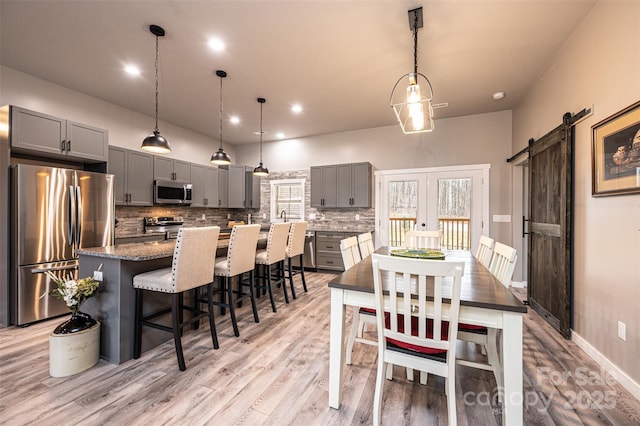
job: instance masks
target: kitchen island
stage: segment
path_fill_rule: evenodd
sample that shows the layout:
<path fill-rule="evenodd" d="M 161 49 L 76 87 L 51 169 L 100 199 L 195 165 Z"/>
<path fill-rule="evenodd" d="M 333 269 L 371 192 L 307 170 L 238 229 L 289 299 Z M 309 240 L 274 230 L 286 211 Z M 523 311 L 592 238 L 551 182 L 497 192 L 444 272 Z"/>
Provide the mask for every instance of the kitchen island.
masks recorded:
<path fill-rule="evenodd" d="M 133 358 L 133 341 L 135 310 L 135 291 L 133 287 L 133 277 L 141 273 L 171 266 L 175 244 L 175 240 L 127 244 L 102 247 L 82 249 L 77 251 L 79 258 L 79 277 L 91 276 L 101 267 L 103 279 L 98 292 L 95 297 L 88 299 L 83 305 L 83 310 L 101 323 L 101 338 L 100 353 L 102 358 L 117 365 Z M 145 326 L 142 336 L 142 348 L 143 352 L 173 338 L 171 334 Z M 144 300 L 143 312 L 147 313 L 160 311 L 170 306 L 170 299 L 164 294 L 149 291 Z M 229 239 L 218 239 L 217 256 L 226 255 Z M 267 235 L 261 232 L 259 239 L 258 247 L 264 246 Z M 171 318 L 167 315 L 167 322 Z"/>

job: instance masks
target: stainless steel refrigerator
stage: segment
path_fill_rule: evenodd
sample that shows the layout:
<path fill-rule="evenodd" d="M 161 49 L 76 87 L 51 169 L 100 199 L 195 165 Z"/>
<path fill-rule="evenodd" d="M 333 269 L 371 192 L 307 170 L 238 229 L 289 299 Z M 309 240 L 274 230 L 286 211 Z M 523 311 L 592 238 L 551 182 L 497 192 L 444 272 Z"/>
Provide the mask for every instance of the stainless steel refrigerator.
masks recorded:
<path fill-rule="evenodd" d="M 114 240 L 114 200 L 113 175 L 32 165 L 19 165 L 12 167 L 11 197 L 12 269 L 11 303 L 13 324 L 22 325 L 70 312 L 63 302 L 48 295 L 55 285 L 44 272 L 49 271 L 60 277 L 71 275 L 77 278 L 78 260 L 76 252 L 77 248 L 99 247 L 112 245 Z"/>

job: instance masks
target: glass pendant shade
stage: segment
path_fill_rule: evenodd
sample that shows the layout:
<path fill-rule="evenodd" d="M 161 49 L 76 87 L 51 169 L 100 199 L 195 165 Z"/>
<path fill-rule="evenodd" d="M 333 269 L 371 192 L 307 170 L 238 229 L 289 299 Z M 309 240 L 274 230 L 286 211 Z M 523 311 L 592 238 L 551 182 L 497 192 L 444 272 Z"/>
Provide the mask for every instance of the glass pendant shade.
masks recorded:
<path fill-rule="evenodd" d="M 158 70 L 159 58 L 159 37 L 163 37 L 165 33 L 164 29 L 156 25 L 150 25 L 149 30 L 156 38 L 155 75 L 155 128 L 152 134 L 146 137 L 141 145 L 141 149 L 148 152 L 164 154 L 172 152 L 168 141 L 162 136 L 160 134 L 158 127 L 158 114 L 159 104 L 158 97 L 159 89 L 158 91 L 159 74 Z"/>
<path fill-rule="evenodd" d="M 146 137 L 143 141 L 141 148 L 143 150 L 154 153 L 159 153 L 163 154 L 172 152 L 168 141 L 162 136 L 160 134 L 158 130 L 155 130 L 152 134 Z"/>

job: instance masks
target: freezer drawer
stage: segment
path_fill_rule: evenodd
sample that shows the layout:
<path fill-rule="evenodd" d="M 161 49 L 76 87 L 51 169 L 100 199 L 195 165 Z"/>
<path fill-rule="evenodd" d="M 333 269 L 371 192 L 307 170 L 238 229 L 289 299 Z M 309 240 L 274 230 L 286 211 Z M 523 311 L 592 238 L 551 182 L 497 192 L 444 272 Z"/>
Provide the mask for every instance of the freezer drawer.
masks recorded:
<path fill-rule="evenodd" d="M 70 274 L 76 279 L 78 264 L 76 260 L 67 262 L 59 262 L 18 267 L 16 273 L 17 282 L 16 293 L 13 298 L 14 302 L 15 324 L 22 325 L 60 315 L 66 314 L 70 312 L 65 303 L 47 294 L 56 286 L 44 272 L 50 271 L 59 277 L 64 277 Z"/>

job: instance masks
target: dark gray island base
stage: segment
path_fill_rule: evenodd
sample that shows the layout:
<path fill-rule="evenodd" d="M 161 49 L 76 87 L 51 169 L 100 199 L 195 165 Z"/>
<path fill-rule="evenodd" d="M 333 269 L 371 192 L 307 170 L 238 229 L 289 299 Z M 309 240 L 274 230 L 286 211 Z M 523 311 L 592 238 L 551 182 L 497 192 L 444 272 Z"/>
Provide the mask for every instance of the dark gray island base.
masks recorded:
<path fill-rule="evenodd" d="M 102 263 L 103 280 L 96 296 L 87 300 L 83 305 L 82 310 L 101 322 L 101 331 L 100 354 L 102 358 L 116 364 L 120 364 L 133 358 L 133 341 L 135 306 L 134 302 L 135 292 L 132 284 L 134 275 L 152 270 L 171 266 L 175 241 L 128 244 L 99 248 L 79 249 L 79 277 L 92 276 Z M 145 326 L 142 338 L 142 348 L 143 352 L 173 338 L 170 334 Z M 170 299 L 154 292 L 145 298 L 144 312 L 156 311 L 170 306 Z"/>

